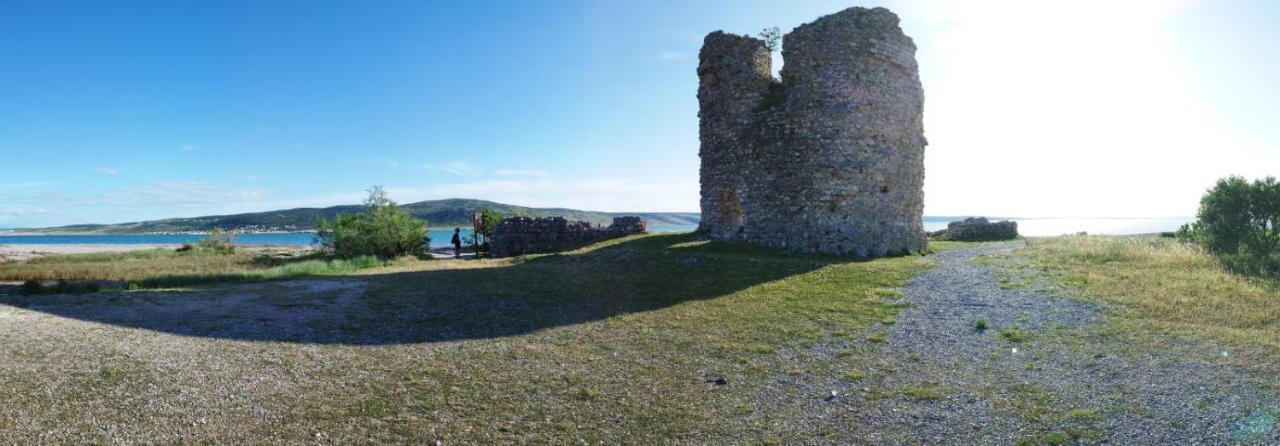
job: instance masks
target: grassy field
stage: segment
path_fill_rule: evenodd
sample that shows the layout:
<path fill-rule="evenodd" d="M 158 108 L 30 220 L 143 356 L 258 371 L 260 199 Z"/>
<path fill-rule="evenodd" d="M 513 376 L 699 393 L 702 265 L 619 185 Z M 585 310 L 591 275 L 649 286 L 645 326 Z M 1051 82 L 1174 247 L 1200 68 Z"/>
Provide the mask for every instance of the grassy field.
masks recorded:
<path fill-rule="evenodd" d="M 1172 332 L 1192 334 L 1209 339 L 1254 345 L 1280 352 L 1280 290 L 1272 283 L 1228 273 L 1211 257 L 1192 246 L 1161 238 L 1146 237 L 1069 236 L 1031 240 L 1022 253 L 1077 296 L 1112 304 L 1118 309 L 1116 321 L 1129 333 L 1149 333 Z"/>
<path fill-rule="evenodd" d="M 234 253 L 226 254 L 200 249 L 180 252 L 170 249 L 155 249 L 138 251 L 59 255 L 42 257 L 22 262 L 0 262 L 0 281 L 56 281 L 114 281 L 134 283 L 144 287 L 178 286 L 205 283 L 226 283 L 347 274 L 363 269 L 383 266 L 411 264 L 416 260 L 409 257 L 386 262 L 370 256 L 351 259 L 331 259 L 316 255 L 298 257 L 269 251 L 240 250 Z"/>
<path fill-rule="evenodd" d="M 499 260 L 414 262 L 363 270 L 341 278 L 76 295 L 0 297 L 0 410 L 0 442 L 204 442 L 259 443 L 443 442 L 449 444 L 560 443 L 777 442 L 782 438 L 820 437 L 824 432 L 794 432 L 784 418 L 794 408 L 759 399 L 778 378 L 856 382 L 867 366 L 856 352 L 828 351 L 831 339 L 851 340 L 861 348 L 877 348 L 861 329 L 873 324 L 891 324 L 898 308 L 896 287 L 930 263 L 921 256 L 860 261 L 820 256 L 789 255 L 742 246 L 711 244 L 688 234 L 632 237 L 603 243 L 570 253 Z M 149 253 L 136 255 L 143 264 L 150 255 L 176 265 L 164 274 L 184 274 L 180 255 Z M 914 398 L 907 390 L 887 389 L 885 397 Z M 798 401 L 820 401 L 825 395 L 795 395 Z M 142 279 L 150 272 L 111 276 Z M 67 260 L 47 262 L 71 268 Z"/>

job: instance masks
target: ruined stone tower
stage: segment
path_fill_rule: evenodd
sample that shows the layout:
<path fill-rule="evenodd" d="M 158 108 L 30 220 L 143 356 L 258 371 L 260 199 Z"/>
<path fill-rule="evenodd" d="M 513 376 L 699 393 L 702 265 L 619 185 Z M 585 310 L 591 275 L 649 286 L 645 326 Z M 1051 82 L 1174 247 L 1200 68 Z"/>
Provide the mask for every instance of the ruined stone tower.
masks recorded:
<path fill-rule="evenodd" d="M 864 9 L 854 7 L 795 28 L 783 38 L 781 82 L 773 79 L 769 50 L 762 40 L 715 31 L 706 37 L 700 53 L 699 79 L 702 230 L 716 240 L 740 240 L 797 251 L 880 256 L 924 250 L 926 241 L 922 226 L 924 139 L 922 121 L 923 95 L 914 58 L 915 44 L 899 28 L 897 16 L 885 8 Z"/>

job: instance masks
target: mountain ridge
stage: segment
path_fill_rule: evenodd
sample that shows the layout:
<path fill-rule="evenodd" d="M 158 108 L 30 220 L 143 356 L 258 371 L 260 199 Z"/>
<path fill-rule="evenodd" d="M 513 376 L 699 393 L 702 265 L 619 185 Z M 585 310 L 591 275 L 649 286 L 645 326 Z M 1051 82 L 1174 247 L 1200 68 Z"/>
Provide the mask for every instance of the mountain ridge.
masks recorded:
<path fill-rule="evenodd" d="M 247 213 L 176 218 L 111 224 L 83 224 L 12 230 L 28 233 L 51 234 L 120 234 L 202 232 L 217 228 L 228 230 L 254 232 L 315 230 L 317 218 L 333 219 L 337 214 L 361 212 L 363 205 L 340 205 L 321 208 L 297 208 Z M 453 198 L 402 204 L 414 217 L 422 219 L 431 227 L 471 226 L 472 212 L 484 209 L 496 210 L 505 214 L 538 217 L 560 216 L 572 220 L 580 220 L 607 225 L 613 217 L 631 215 L 643 217 L 650 225 L 697 225 L 701 214 L 694 212 L 605 212 L 560 208 L 535 208 L 475 199 Z"/>

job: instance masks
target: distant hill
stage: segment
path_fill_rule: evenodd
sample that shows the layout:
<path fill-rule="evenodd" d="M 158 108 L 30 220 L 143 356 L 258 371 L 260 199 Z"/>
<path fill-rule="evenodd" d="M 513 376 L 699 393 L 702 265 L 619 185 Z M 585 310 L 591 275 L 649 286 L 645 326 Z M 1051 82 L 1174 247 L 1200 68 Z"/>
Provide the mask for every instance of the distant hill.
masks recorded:
<path fill-rule="evenodd" d="M 242 214 L 180 218 L 106 225 L 96 224 L 73 225 L 49 228 L 23 230 L 23 232 L 35 232 L 49 234 L 95 233 L 99 234 L 171 233 L 178 232 L 204 232 L 216 227 L 231 230 L 260 231 L 295 231 L 314 230 L 317 218 L 333 219 L 337 214 L 360 212 L 363 207 L 359 205 L 346 205 L 321 208 L 302 208 Z M 402 205 L 414 216 L 424 220 L 432 227 L 470 226 L 473 212 L 482 209 L 490 209 L 505 213 L 536 217 L 559 216 L 574 220 L 581 220 L 608 225 L 614 216 L 639 215 L 651 225 L 698 224 L 701 219 L 699 213 L 612 213 L 556 208 L 532 208 L 472 199 L 445 199 L 419 202 Z"/>

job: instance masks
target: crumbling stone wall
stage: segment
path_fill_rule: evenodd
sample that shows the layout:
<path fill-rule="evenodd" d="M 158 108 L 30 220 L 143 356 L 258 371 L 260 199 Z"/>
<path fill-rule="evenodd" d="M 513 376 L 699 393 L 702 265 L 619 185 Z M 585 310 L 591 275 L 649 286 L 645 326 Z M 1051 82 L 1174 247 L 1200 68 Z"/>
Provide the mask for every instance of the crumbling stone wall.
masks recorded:
<path fill-rule="evenodd" d="M 930 236 L 941 240 L 972 241 L 983 241 L 1010 240 L 1018 237 L 1017 223 L 1013 221 L 1006 221 L 992 222 L 982 217 L 977 218 L 967 218 L 963 221 L 949 222 L 947 229 L 931 233 Z"/>
<path fill-rule="evenodd" d="M 896 15 L 884 8 L 867 9 L 854 7 L 798 27 L 783 37 L 781 81 L 772 78 L 768 47 L 759 39 L 716 31 L 706 37 L 700 53 L 699 79 L 702 230 L 716 240 L 739 240 L 798 251 L 875 256 L 924 250 L 926 239 L 922 224 L 924 139 L 922 119 L 923 95 L 917 72 L 914 42 L 901 31 Z"/>
<path fill-rule="evenodd" d="M 641 218 L 633 216 L 615 217 L 608 227 L 583 221 L 569 221 L 562 217 L 537 218 L 521 217 L 506 218 L 500 221 L 494 231 L 491 252 L 496 257 L 507 257 L 530 253 L 556 252 L 579 247 L 593 242 L 645 232 L 645 223 Z"/>

